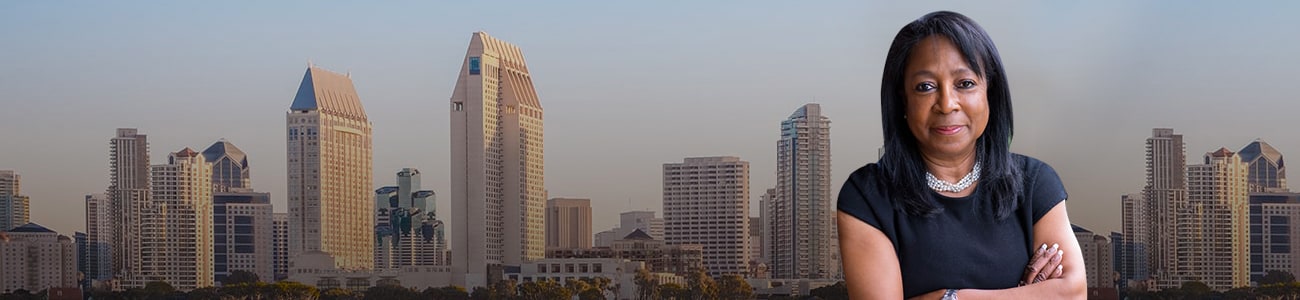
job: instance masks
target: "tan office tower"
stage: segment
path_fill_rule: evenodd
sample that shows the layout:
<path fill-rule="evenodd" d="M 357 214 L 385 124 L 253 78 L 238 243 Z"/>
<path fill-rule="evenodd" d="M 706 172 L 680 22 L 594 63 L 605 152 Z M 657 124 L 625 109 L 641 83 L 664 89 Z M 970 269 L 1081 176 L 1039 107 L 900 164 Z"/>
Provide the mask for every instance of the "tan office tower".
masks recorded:
<path fill-rule="evenodd" d="M 767 232 L 773 236 L 768 238 L 772 264 L 768 266 L 773 278 L 794 279 L 810 279 L 835 278 L 839 273 L 838 248 L 834 206 L 831 193 L 830 119 L 821 114 L 820 104 L 806 104 L 797 110 L 787 119 L 782 121 L 780 139 L 777 143 L 777 183 L 775 196 L 767 202 L 769 218 Z"/>
<path fill-rule="evenodd" d="M 1143 192 L 1144 209 L 1139 209 L 1146 216 L 1136 216 L 1135 220 L 1143 220 L 1148 223 L 1140 225 L 1149 228 L 1143 235 L 1135 236 L 1130 241 L 1140 245 L 1145 244 L 1148 276 L 1156 278 L 1158 287 L 1179 287 L 1182 282 L 1175 278 L 1179 272 L 1176 251 L 1178 242 L 1175 237 L 1178 219 L 1177 212 L 1179 205 L 1187 201 L 1186 161 L 1183 135 L 1174 133 L 1172 128 L 1154 128 L 1152 132 L 1152 136 L 1146 140 L 1146 185 Z M 1134 278 L 1139 280 L 1148 278 Z"/>
<path fill-rule="evenodd" d="M 715 277 L 726 274 L 746 275 L 749 259 L 749 163 L 737 157 L 707 157 L 685 158 L 682 163 L 664 163 L 663 168 L 663 203 L 666 241 L 673 245 L 698 244 L 704 247 L 704 266 L 710 275 Z"/>
<path fill-rule="evenodd" d="M 565 249 L 580 248 L 592 248 L 592 219 L 590 199 L 564 198 L 554 198 L 547 201 L 545 222 L 546 226 L 546 248 L 550 249 L 561 248 Z"/>
<path fill-rule="evenodd" d="M 151 165 L 152 187 L 152 202 L 143 208 L 144 214 L 141 220 L 141 269 L 137 276 L 128 282 L 128 286 L 141 287 L 149 282 L 158 281 L 167 282 L 177 289 L 183 291 L 212 286 L 214 282 L 214 265 L 213 220 L 212 167 L 200 153 L 187 147 L 168 156 L 168 164 Z"/>
<path fill-rule="evenodd" d="M 272 254 L 273 274 L 273 281 L 279 281 L 288 277 L 289 263 L 290 259 L 289 254 L 288 238 L 289 218 L 287 213 L 272 213 L 273 231 L 273 250 Z"/>
<path fill-rule="evenodd" d="M 1237 287 L 1250 286 L 1249 270 L 1250 266 L 1249 253 L 1248 207 L 1249 199 L 1248 167 L 1237 154 L 1225 148 L 1204 155 L 1204 164 L 1187 166 L 1188 198 L 1185 208 L 1179 210 L 1179 224 L 1177 228 L 1179 277 L 1185 280 L 1199 280 L 1215 290 L 1222 291 Z"/>
<path fill-rule="evenodd" d="M 451 191 L 453 223 L 451 227 L 454 283 L 470 288 L 481 286 L 503 278 L 503 266 L 521 266 L 524 262 L 544 258 L 544 208 L 546 196 L 543 163 L 543 111 L 522 53 L 518 47 L 493 38 L 482 32 L 474 32 L 450 100 L 451 134 Z"/>
<path fill-rule="evenodd" d="M 0 231 L 6 230 L 27 224 L 29 222 L 30 206 L 29 197 L 21 195 L 21 176 L 10 170 L 0 170 Z"/>
<path fill-rule="evenodd" d="M 107 191 L 112 219 L 112 232 L 107 235 L 113 240 L 110 248 L 113 256 L 111 264 L 113 279 L 123 284 L 123 288 L 132 287 L 129 283 L 141 281 L 134 280 L 141 267 L 141 226 L 144 213 L 143 209 L 151 205 L 150 173 L 147 137 L 133 128 L 119 128 L 110 143 L 110 184 Z"/>
<path fill-rule="evenodd" d="M 372 191 L 372 129 L 349 75 L 340 74 L 314 66 L 309 66 L 287 115 L 288 212 L 290 217 L 290 260 L 306 252 L 325 252 L 332 256 L 338 268 L 346 270 L 367 270 L 372 268 L 373 260 L 374 229 Z"/>

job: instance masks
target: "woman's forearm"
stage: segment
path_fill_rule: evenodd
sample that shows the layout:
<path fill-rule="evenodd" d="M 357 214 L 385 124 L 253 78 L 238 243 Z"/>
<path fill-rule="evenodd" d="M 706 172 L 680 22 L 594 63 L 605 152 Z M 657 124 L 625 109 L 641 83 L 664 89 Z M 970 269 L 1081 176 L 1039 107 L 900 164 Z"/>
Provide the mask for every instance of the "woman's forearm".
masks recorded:
<path fill-rule="evenodd" d="M 996 290 L 963 289 L 958 291 L 957 295 L 960 300 L 1001 299 L 1087 299 L 1086 279 L 1077 277 L 1071 278 L 1067 277 L 1043 281 L 1035 284 L 1006 289 Z"/>

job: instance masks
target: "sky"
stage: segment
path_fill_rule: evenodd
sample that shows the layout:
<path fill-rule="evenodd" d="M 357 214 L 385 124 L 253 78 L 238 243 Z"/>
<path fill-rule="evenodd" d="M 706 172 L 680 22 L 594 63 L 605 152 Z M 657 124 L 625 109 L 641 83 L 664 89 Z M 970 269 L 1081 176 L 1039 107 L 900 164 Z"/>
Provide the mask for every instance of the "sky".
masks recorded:
<path fill-rule="evenodd" d="M 804 103 L 818 102 L 832 122 L 833 193 L 856 168 L 874 161 L 881 144 L 879 82 L 888 45 L 901 26 L 932 10 L 954 10 L 975 19 L 992 35 L 1006 67 L 1013 96 L 1016 130 L 1013 151 L 1041 159 L 1056 168 L 1068 190 L 1071 221 L 1099 233 L 1121 230 L 1119 195 L 1139 192 L 1144 184 L 1144 144 L 1153 127 L 1171 127 L 1184 136 L 1189 163 L 1222 146 L 1235 150 L 1260 137 L 1286 154 L 1300 153 L 1293 120 L 1300 108 L 1294 87 L 1300 79 L 1300 20 L 1295 2 L 1258 3 L 1193 1 L 1165 2 L 980 2 L 755 1 L 575 2 L 568 1 L 471 3 L 454 1 L 376 3 L 264 2 L 59 2 L 1 1 L 0 10 L 0 167 L 21 174 L 23 193 L 31 197 L 31 220 L 65 234 L 84 230 L 84 195 L 107 190 L 109 141 L 117 127 L 131 127 L 148 136 L 153 164 L 163 163 L 167 154 L 189 146 L 199 151 L 225 137 L 249 154 L 254 189 L 271 193 L 276 212 L 286 210 L 285 116 L 308 62 L 351 75 L 374 130 L 374 185 L 391 185 L 401 167 L 420 168 L 425 188 L 437 192 L 440 210 L 449 210 L 449 122 L 448 101 L 472 32 L 483 31 L 522 48 L 545 112 L 545 175 L 550 197 L 592 198 L 594 233 L 616 226 L 619 211 L 661 209 L 661 164 L 696 156 L 736 155 L 751 163 L 751 212 L 757 217 L 759 195 L 774 184 L 779 123 Z"/>

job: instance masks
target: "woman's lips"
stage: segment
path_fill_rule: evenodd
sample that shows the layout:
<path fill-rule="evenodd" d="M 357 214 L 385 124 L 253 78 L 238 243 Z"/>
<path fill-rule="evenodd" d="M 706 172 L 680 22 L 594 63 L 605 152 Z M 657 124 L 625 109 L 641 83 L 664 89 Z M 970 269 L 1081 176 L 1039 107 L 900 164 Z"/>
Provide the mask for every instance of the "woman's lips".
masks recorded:
<path fill-rule="evenodd" d="M 955 125 L 949 126 L 941 126 L 933 127 L 932 130 L 941 135 L 954 135 L 961 132 L 962 129 L 966 127 L 963 126 Z"/>

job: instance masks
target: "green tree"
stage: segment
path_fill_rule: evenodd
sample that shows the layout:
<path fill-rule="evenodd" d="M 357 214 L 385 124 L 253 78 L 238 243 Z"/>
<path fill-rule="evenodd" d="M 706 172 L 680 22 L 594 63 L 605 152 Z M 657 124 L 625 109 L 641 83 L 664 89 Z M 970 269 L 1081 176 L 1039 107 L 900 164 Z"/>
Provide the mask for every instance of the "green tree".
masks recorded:
<path fill-rule="evenodd" d="M 1198 298 L 1203 298 L 1214 291 L 1204 283 L 1197 281 L 1189 281 L 1183 283 L 1180 288 L 1180 290 L 1185 296 L 1200 299 Z"/>
<path fill-rule="evenodd" d="M 283 300 L 314 300 L 319 298 L 319 291 L 315 287 L 297 282 L 289 281 L 280 281 L 266 286 L 271 296 L 270 299 Z"/>
<path fill-rule="evenodd" d="M 634 282 L 636 287 L 637 300 L 645 300 L 660 299 L 659 284 L 646 268 L 640 268 L 637 272 L 634 278 Z"/>
<path fill-rule="evenodd" d="M 689 290 L 691 299 L 701 300 L 710 299 L 719 299 L 719 290 L 716 281 L 711 277 L 701 268 L 697 268 L 696 270 L 687 276 L 687 289 Z"/>
<path fill-rule="evenodd" d="M 175 290 L 173 286 L 166 282 L 160 281 L 152 281 L 147 283 L 141 291 L 140 296 L 143 296 L 143 298 L 152 300 L 155 299 L 164 299 L 171 295 Z"/>
<path fill-rule="evenodd" d="M 481 287 L 475 287 L 470 294 L 470 298 L 473 300 L 497 300 L 490 298 L 491 291 L 486 287 L 479 286 Z"/>
<path fill-rule="evenodd" d="M 206 300 L 218 300 L 222 299 L 222 295 L 219 288 L 211 287 L 207 287 L 191 290 L 187 295 L 187 299 Z"/>
<path fill-rule="evenodd" d="M 453 285 L 439 288 L 433 288 L 431 287 L 427 289 L 422 293 L 424 298 L 436 300 L 465 300 L 469 299 L 469 295 L 463 287 Z"/>
<path fill-rule="evenodd" d="M 833 285 L 825 286 L 814 289 L 810 291 L 810 294 L 826 300 L 849 300 L 847 287 L 844 281 L 840 281 Z"/>
<path fill-rule="evenodd" d="M 519 299 L 526 300 L 561 299 L 570 299 L 573 294 L 570 289 L 552 280 L 541 280 L 532 282 L 526 282 L 517 286 Z"/>
<path fill-rule="evenodd" d="M 1278 270 L 1268 270 L 1263 278 L 1259 282 L 1260 285 L 1265 285 L 1282 283 L 1283 284 L 1288 283 L 1295 282 L 1295 276 L 1289 272 Z"/>
<path fill-rule="evenodd" d="M 686 288 L 676 283 L 666 283 L 659 286 L 658 290 L 660 291 L 661 299 L 686 300 L 691 299 L 690 291 Z"/>
<path fill-rule="evenodd" d="M 574 279 L 570 278 L 565 283 L 565 287 L 571 295 L 575 295 L 592 288 L 588 282 L 578 279 Z"/>
<path fill-rule="evenodd" d="M 752 287 L 740 275 L 730 274 L 721 277 L 717 284 L 718 288 L 718 296 L 722 299 L 752 299 L 754 296 Z"/>
<path fill-rule="evenodd" d="M 358 300 L 358 298 L 353 291 L 347 289 L 337 288 L 330 288 L 321 293 L 320 300 Z"/>
<path fill-rule="evenodd" d="M 382 285 L 369 288 L 364 294 L 363 300 L 415 300 L 420 298 L 420 294 L 408 288 L 390 285 Z"/>
<path fill-rule="evenodd" d="M 231 285 L 245 283 L 251 284 L 253 283 L 260 282 L 259 276 L 256 274 L 248 271 L 242 270 L 234 270 L 221 281 L 224 287 L 226 285 Z"/>

